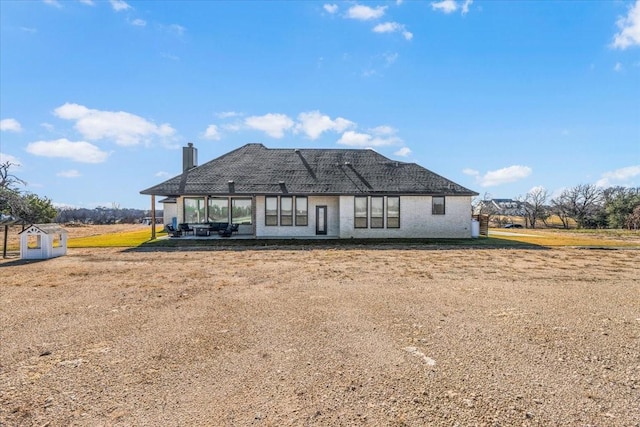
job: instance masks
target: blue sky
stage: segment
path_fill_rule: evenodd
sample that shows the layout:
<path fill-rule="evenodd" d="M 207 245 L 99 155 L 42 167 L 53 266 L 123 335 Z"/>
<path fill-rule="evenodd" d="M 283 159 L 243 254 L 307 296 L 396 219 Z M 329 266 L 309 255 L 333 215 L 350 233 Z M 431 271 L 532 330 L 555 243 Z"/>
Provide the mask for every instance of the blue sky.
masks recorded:
<path fill-rule="evenodd" d="M 50 198 L 57 204 L 79 207 L 113 206 L 147 209 L 151 200 L 138 192 L 181 173 L 181 147 L 193 141 L 201 164 L 245 144 L 259 142 L 270 148 L 372 148 L 392 159 L 419 164 L 480 193 L 499 198 L 521 197 L 536 186 L 544 186 L 550 194 L 578 184 L 640 186 L 640 0 L 630 1 L 338 1 L 74 1 L 0 1 L 0 160 L 19 164 L 12 170 L 29 184 L 23 189 Z"/>

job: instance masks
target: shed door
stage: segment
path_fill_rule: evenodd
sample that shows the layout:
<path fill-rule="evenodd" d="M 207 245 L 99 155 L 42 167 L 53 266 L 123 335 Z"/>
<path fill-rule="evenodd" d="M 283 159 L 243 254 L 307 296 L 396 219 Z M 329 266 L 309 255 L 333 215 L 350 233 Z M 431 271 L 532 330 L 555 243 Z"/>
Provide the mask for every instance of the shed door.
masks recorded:
<path fill-rule="evenodd" d="M 327 235 L 327 206 L 316 206 L 316 235 Z"/>

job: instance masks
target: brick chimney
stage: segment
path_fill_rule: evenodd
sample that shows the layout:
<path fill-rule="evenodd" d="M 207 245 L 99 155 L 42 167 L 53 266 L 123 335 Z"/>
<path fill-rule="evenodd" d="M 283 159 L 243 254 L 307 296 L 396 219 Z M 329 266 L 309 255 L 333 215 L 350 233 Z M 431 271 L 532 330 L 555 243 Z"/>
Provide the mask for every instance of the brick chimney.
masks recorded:
<path fill-rule="evenodd" d="M 193 145 L 193 143 L 188 143 L 187 147 L 183 147 L 183 172 L 193 168 L 197 166 L 197 149 Z"/>

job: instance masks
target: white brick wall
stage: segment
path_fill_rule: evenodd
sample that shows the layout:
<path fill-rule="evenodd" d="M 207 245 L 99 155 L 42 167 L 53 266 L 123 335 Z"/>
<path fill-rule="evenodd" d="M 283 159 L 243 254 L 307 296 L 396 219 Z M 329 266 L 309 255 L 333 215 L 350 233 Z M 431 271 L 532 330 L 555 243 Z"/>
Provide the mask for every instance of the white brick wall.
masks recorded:
<path fill-rule="evenodd" d="M 340 238 L 382 238 L 386 237 L 397 238 L 471 238 L 471 196 L 447 196 L 445 204 L 445 215 L 432 215 L 432 198 L 428 196 L 401 196 L 400 203 L 400 229 L 394 229 L 381 228 L 377 229 L 365 228 L 354 228 L 354 196 L 340 196 L 340 220 L 341 224 L 340 233 Z"/>
<path fill-rule="evenodd" d="M 381 228 L 377 229 L 354 229 L 354 196 L 308 196 L 308 226 L 265 226 L 265 196 L 256 196 L 255 213 L 255 223 L 256 237 L 290 237 L 307 238 L 316 236 L 316 206 L 322 205 L 327 207 L 327 237 L 358 238 L 471 238 L 471 196 L 447 196 L 445 204 L 445 215 L 431 215 L 432 201 L 431 196 L 400 196 L 400 228 L 394 229 Z M 177 210 L 178 222 L 182 222 L 182 198 L 178 198 L 176 206 L 181 207 Z"/>
<path fill-rule="evenodd" d="M 294 237 L 302 238 L 305 237 L 316 237 L 316 206 L 327 206 L 327 237 L 338 237 L 339 233 L 339 198 L 336 196 L 308 196 L 308 226 L 265 226 L 265 196 L 256 196 L 256 210 L 255 214 L 256 222 L 256 237 L 285 237 L 283 238 Z"/>

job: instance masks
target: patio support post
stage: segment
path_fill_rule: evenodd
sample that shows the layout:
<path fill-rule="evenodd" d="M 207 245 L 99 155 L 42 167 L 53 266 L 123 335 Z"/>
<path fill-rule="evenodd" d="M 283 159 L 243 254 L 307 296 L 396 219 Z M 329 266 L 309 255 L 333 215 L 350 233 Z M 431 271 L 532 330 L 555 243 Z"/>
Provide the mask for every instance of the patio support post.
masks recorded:
<path fill-rule="evenodd" d="M 4 239 L 3 248 L 3 258 L 7 258 L 7 249 L 8 239 L 9 225 L 7 224 L 5 224 L 4 229 Z"/>
<path fill-rule="evenodd" d="M 155 240 L 156 238 L 156 218 L 155 199 L 155 195 L 151 195 L 151 210 L 152 222 L 151 227 L 152 225 L 151 234 L 151 240 Z"/>

